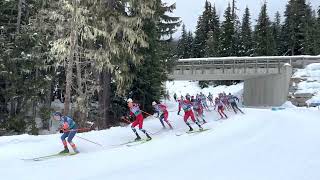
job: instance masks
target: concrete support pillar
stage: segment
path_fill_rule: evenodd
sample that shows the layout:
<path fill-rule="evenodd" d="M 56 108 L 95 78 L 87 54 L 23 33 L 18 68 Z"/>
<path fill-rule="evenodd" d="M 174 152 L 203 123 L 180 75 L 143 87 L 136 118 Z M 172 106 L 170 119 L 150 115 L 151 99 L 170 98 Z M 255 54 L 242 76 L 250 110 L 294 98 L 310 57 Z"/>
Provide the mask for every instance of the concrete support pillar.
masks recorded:
<path fill-rule="evenodd" d="M 251 78 L 244 81 L 244 105 L 249 106 L 279 106 L 286 102 L 289 91 L 289 85 L 290 79 L 292 75 L 292 68 L 290 64 L 285 64 L 281 69 L 281 73 L 279 74 L 270 75 L 258 77 Z"/>

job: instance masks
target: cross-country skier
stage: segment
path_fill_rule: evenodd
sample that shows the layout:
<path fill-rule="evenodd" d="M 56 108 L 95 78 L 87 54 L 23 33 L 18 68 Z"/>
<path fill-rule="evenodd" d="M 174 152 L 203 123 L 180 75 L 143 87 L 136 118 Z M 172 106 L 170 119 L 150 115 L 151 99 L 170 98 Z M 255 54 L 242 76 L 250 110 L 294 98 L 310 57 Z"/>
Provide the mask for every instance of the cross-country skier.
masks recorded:
<path fill-rule="evenodd" d="M 202 119 L 203 123 L 207 123 L 206 122 L 204 118 L 203 111 L 203 106 L 200 98 L 196 99 L 192 98 L 191 100 L 194 112 L 195 112 L 195 116 L 197 121 L 199 121 L 200 117 Z"/>
<path fill-rule="evenodd" d="M 227 110 L 231 109 L 230 104 L 228 100 L 228 97 L 224 91 L 222 94 L 221 92 L 221 97 L 218 98 L 222 101 L 222 102 L 224 105 L 224 106 Z"/>
<path fill-rule="evenodd" d="M 130 109 L 130 115 L 129 119 L 134 118 L 135 120 L 132 124 L 131 126 L 132 130 L 136 135 L 137 136 L 135 140 L 136 141 L 141 140 L 141 138 L 138 133 L 136 129 L 135 130 L 135 126 L 139 125 L 139 130 L 143 132 L 147 137 L 147 140 L 151 140 L 152 139 L 146 131 L 146 130 L 143 129 L 143 123 L 144 117 L 143 119 L 142 111 L 140 109 L 138 104 L 132 102 L 134 101 L 130 98 L 127 101 L 129 109 Z"/>
<path fill-rule="evenodd" d="M 207 97 L 210 103 L 210 106 L 213 106 L 214 104 L 213 100 L 213 96 L 209 91 L 209 93 L 208 97 Z"/>
<path fill-rule="evenodd" d="M 217 97 L 215 99 L 215 103 L 214 110 L 215 110 L 217 106 L 219 108 L 217 110 L 221 117 L 221 119 L 223 119 L 225 115 L 225 118 L 228 118 L 226 114 L 224 112 L 224 105 L 221 100 Z"/>
<path fill-rule="evenodd" d="M 189 117 L 191 117 L 192 121 L 196 123 L 199 127 L 199 130 L 203 130 L 203 129 L 199 123 L 199 122 L 195 120 L 194 114 L 192 110 L 192 105 L 190 101 L 190 100 L 187 99 L 187 96 L 185 100 L 180 100 L 179 102 L 179 106 L 178 115 L 180 114 L 181 108 L 184 110 L 184 121 L 190 129 L 189 130 L 189 131 L 193 131 L 193 129 L 187 120 L 188 120 Z"/>
<path fill-rule="evenodd" d="M 73 149 L 75 153 L 79 153 L 78 149 L 77 149 L 75 144 L 72 141 L 72 140 L 77 132 L 77 126 L 74 120 L 71 118 L 67 116 L 63 116 L 60 112 L 54 112 L 53 115 L 53 119 L 57 121 L 60 121 L 60 127 L 59 125 L 60 132 L 63 132 L 63 134 L 61 137 L 62 142 L 64 147 L 64 150 L 59 153 L 69 153 L 69 148 L 68 150 L 67 142 L 70 144 Z M 66 142 L 66 137 L 67 139 L 68 140 Z"/>
<path fill-rule="evenodd" d="M 209 111 L 209 108 L 207 104 L 207 100 L 205 95 L 201 92 L 200 93 L 201 102 L 203 106 L 203 108 L 204 108 Z"/>
<path fill-rule="evenodd" d="M 239 98 L 238 98 L 230 93 L 229 93 L 228 97 L 228 101 L 236 114 L 238 109 L 243 115 L 244 113 L 237 105 L 236 101 L 240 102 L 239 101 Z"/>
<path fill-rule="evenodd" d="M 163 121 L 165 121 L 171 130 L 172 129 L 173 129 L 169 121 L 168 120 L 168 114 L 167 107 L 163 104 L 159 104 L 161 103 L 157 104 L 154 100 L 154 102 L 152 102 L 152 106 L 153 106 L 155 111 L 157 114 L 157 118 L 159 118 L 162 125 L 164 129 L 166 128 Z"/>
<path fill-rule="evenodd" d="M 177 101 L 177 95 L 178 94 L 174 93 L 174 100 Z"/>

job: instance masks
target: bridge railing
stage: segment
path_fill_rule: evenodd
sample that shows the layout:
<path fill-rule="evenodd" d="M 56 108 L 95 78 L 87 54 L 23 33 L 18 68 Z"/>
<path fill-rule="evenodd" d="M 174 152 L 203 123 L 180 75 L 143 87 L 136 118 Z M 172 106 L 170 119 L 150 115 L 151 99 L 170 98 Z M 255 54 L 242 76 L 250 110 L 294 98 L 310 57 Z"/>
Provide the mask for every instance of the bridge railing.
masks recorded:
<path fill-rule="evenodd" d="M 237 57 L 205 58 L 201 58 L 181 59 L 177 61 L 173 74 L 180 75 L 185 74 L 206 74 L 215 73 L 222 74 L 226 73 L 231 74 L 250 74 L 281 73 L 281 67 L 286 63 L 290 64 L 294 67 L 299 68 L 303 67 L 308 64 L 318 62 L 320 63 L 320 56 L 268 56 L 270 57 L 265 56 L 261 57 Z"/>

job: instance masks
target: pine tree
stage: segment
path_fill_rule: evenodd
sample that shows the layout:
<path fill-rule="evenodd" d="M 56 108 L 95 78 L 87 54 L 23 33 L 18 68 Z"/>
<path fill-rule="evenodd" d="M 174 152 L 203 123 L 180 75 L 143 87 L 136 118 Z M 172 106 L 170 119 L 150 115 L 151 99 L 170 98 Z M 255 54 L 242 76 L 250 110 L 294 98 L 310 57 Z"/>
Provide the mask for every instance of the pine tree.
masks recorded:
<path fill-rule="evenodd" d="M 315 36 L 315 53 L 316 55 L 320 55 L 320 32 L 319 34 L 320 30 L 320 5 L 317 12 L 317 18 L 315 26 L 315 33 L 316 31 Z"/>
<path fill-rule="evenodd" d="M 314 11 L 312 11 L 311 5 L 307 5 L 306 17 L 307 23 L 306 21 L 305 37 L 303 48 L 303 53 L 309 55 L 313 55 L 317 54 L 316 51 L 317 46 L 316 44 L 318 31 L 317 33 L 317 21 L 316 12 Z"/>
<path fill-rule="evenodd" d="M 220 40 L 220 53 L 219 53 L 222 57 L 233 56 L 236 54 L 235 49 L 235 28 L 233 18 L 231 12 L 231 10 L 230 3 L 225 11 L 224 15 L 224 19 L 226 20 L 223 21 L 221 27 Z"/>
<path fill-rule="evenodd" d="M 205 57 L 215 57 L 219 56 L 219 46 L 218 42 L 219 36 L 215 33 L 213 31 L 209 31 L 208 34 L 208 38 L 206 42 L 205 51 Z"/>
<path fill-rule="evenodd" d="M 252 56 L 253 54 L 253 47 L 252 32 L 251 28 L 250 15 L 249 9 L 250 8 L 246 7 L 244 16 L 243 17 L 241 26 L 240 41 L 241 46 L 240 51 L 240 55 L 243 56 Z"/>
<path fill-rule="evenodd" d="M 193 33 L 190 31 L 189 30 L 187 37 L 187 41 L 186 45 L 187 43 L 186 49 L 185 49 L 187 53 L 185 54 L 187 55 L 186 58 L 192 58 L 194 57 L 193 52 L 193 41 L 194 43 Z"/>
<path fill-rule="evenodd" d="M 290 0 L 287 5 L 286 8 L 284 15 L 285 17 L 284 23 L 282 31 L 282 39 L 284 42 L 284 46 L 285 50 L 284 54 L 295 55 L 305 54 L 304 53 L 304 48 L 306 36 L 307 25 L 308 19 L 308 7 L 305 1 L 306 0 Z"/>
<path fill-rule="evenodd" d="M 219 56 L 219 43 L 220 25 L 219 18 L 217 14 L 215 6 L 212 9 L 212 19 L 210 25 L 210 29 L 208 33 L 207 31 L 207 38 L 205 46 L 205 56 L 208 57 L 214 57 Z"/>
<path fill-rule="evenodd" d="M 193 56 L 197 58 L 204 57 L 205 53 L 206 40 L 208 39 L 208 33 L 210 30 L 214 31 L 216 30 L 210 28 L 214 28 L 214 23 L 212 11 L 211 3 L 207 1 L 205 3 L 205 9 L 202 14 L 198 19 L 197 27 L 196 29 L 194 41 L 193 46 Z"/>
<path fill-rule="evenodd" d="M 141 104 L 141 108 L 145 111 L 150 112 L 153 110 L 152 105 L 151 105 L 153 101 L 159 101 L 164 94 L 163 83 L 167 80 L 166 69 L 166 63 L 167 55 L 158 50 L 162 49 L 164 45 L 162 40 L 164 36 L 171 35 L 173 34 L 176 28 L 180 25 L 179 18 L 166 15 L 168 11 L 173 11 L 175 8 L 175 4 L 169 5 L 162 3 L 161 4 L 161 0 L 157 0 L 156 3 L 155 14 L 153 18 L 144 19 L 144 24 L 143 28 L 145 32 L 149 38 L 148 41 L 149 47 L 147 48 L 140 49 L 141 53 L 144 54 L 143 58 L 143 62 L 141 66 L 137 66 L 134 68 L 135 76 L 130 92 L 131 92 L 130 96 L 134 99 Z M 163 18 L 165 16 L 168 21 L 164 21 Z M 185 40 L 187 37 L 187 33 L 185 33 Z M 168 29 L 170 33 L 167 34 Z"/>
<path fill-rule="evenodd" d="M 271 23 L 267 14 L 267 6 L 265 2 L 261 8 L 257 24 L 255 27 L 254 36 L 255 55 L 258 56 L 271 56 L 276 54 L 275 43 L 272 33 Z"/>
<path fill-rule="evenodd" d="M 4 128 L 13 130 L 19 132 L 25 132 L 26 128 L 30 129 L 30 133 L 34 134 L 38 133 L 35 124 L 37 113 L 39 107 L 38 104 L 46 100 L 51 81 L 51 74 L 47 71 L 50 66 L 50 62 L 48 60 L 48 54 L 49 38 L 45 39 L 40 33 L 39 26 L 37 28 L 34 24 L 37 18 L 36 14 L 43 2 L 33 1 L 20 1 L 1 1 L 0 4 L 1 8 L 0 12 L 1 16 L 0 21 L 1 26 L 0 35 L 1 40 L 0 47 L 0 59 L 3 70 L 1 72 L 1 79 L 3 86 L 1 86 L 1 100 L 2 106 L 1 110 L 7 122 L 1 124 L 5 126 Z M 10 111 L 6 108 L 9 107 Z"/>
<path fill-rule="evenodd" d="M 187 54 L 190 52 L 187 52 L 188 40 L 187 41 L 188 37 L 188 36 L 184 23 L 182 26 L 182 31 L 181 36 L 178 42 L 177 48 L 177 52 L 178 58 L 187 58 L 188 56 Z"/>
<path fill-rule="evenodd" d="M 277 11 L 275 15 L 275 18 L 273 23 L 272 24 L 272 33 L 275 41 L 276 49 L 277 52 L 276 55 L 283 55 L 281 54 L 282 50 L 281 45 L 282 45 L 281 38 L 281 17 L 279 12 Z"/>

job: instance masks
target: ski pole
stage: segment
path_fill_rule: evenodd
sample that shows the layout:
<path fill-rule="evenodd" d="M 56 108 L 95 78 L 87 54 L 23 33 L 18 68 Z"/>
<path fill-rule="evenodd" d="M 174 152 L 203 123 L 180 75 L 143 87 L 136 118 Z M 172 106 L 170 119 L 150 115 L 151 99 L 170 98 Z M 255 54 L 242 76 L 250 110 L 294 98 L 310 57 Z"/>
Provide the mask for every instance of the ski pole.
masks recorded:
<path fill-rule="evenodd" d="M 131 122 L 125 118 L 121 118 L 121 120 L 122 120 L 130 124 L 131 124 Z"/>
<path fill-rule="evenodd" d="M 79 131 L 86 130 L 91 130 L 91 128 L 78 128 L 80 129 L 74 129 L 64 131 L 66 132 L 78 131 L 77 132 Z"/>
<path fill-rule="evenodd" d="M 81 139 L 92 143 L 100 146 L 104 146 L 100 144 L 87 139 L 76 135 L 76 137 L 80 138 Z"/>
<path fill-rule="evenodd" d="M 146 112 L 141 110 L 142 112 L 150 116 L 154 116 Z"/>

